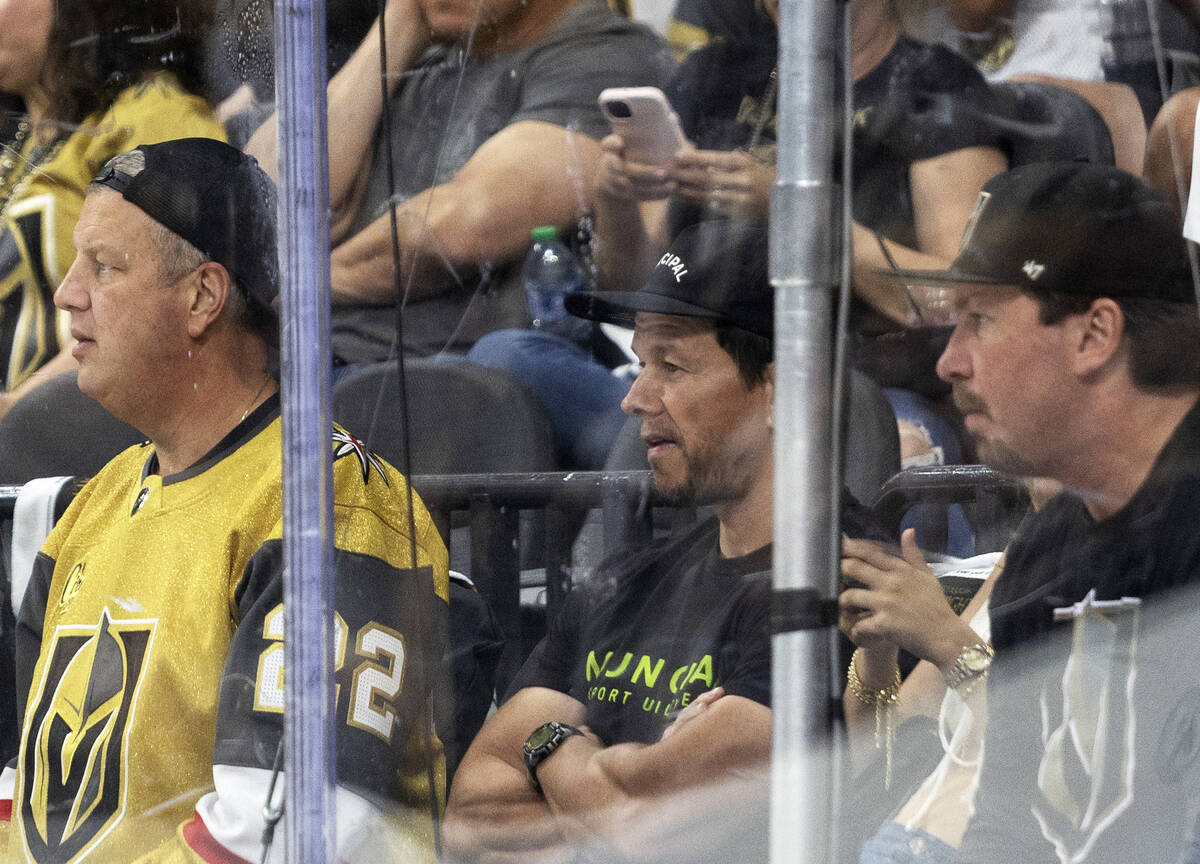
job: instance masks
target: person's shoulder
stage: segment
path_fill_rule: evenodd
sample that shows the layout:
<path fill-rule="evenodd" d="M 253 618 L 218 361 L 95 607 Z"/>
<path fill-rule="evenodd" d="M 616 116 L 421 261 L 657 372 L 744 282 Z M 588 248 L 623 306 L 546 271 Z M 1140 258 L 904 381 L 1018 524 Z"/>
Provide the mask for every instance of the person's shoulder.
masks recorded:
<path fill-rule="evenodd" d="M 608 35 L 661 41 L 650 27 L 615 11 L 603 0 L 578 0 L 563 11 L 559 20 L 546 36 L 547 39 L 560 38 L 589 33 L 602 33 Z"/>
<path fill-rule="evenodd" d="M 706 556 L 719 553 L 719 522 L 716 516 L 709 516 L 688 527 L 672 533 L 655 549 L 656 557 L 668 562 L 672 562 L 688 556 Z"/>
<path fill-rule="evenodd" d="M 74 530 L 85 512 L 90 514 L 88 518 L 109 518 L 110 514 L 120 511 L 127 515 L 150 453 L 149 442 L 142 442 L 128 448 L 115 456 L 90 478 L 86 479 L 75 494 L 48 539 L 47 548 L 57 548 L 69 533 Z"/>
<path fill-rule="evenodd" d="M 669 571 L 699 562 L 718 554 L 718 520 L 712 516 L 686 528 L 648 542 L 619 548 L 607 554 L 597 566 L 594 573 L 579 585 L 593 599 L 611 597 L 629 588 L 644 591 Z"/>
<path fill-rule="evenodd" d="M 614 11 L 602 0 L 579 0 L 566 9 L 552 28 L 539 40 L 530 47 L 530 54 L 552 53 L 566 49 L 588 49 L 607 56 L 629 54 L 631 61 L 645 63 L 661 63 L 668 67 L 671 63 L 665 43 L 651 28 Z"/>
<path fill-rule="evenodd" d="M 140 480 L 152 451 L 149 441 L 143 441 L 127 448 L 114 456 L 95 474 L 85 482 L 76 498 L 93 496 L 97 490 L 112 489 L 138 483 Z"/>
<path fill-rule="evenodd" d="M 1040 554 L 1059 545 L 1063 536 L 1072 531 L 1085 529 L 1093 523 L 1080 496 L 1065 490 L 1056 495 L 1037 511 L 1031 513 L 1021 524 L 1013 541 L 1013 550 L 1019 551 L 1027 548 L 1036 554 Z M 1014 558 L 1011 551 L 1007 558 L 1010 563 Z"/>
<path fill-rule="evenodd" d="M 678 66 L 671 83 L 671 91 L 692 91 L 690 98 L 699 98 L 709 91 L 719 92 L 761 89 L 774 67 L 776 53 L 771 46 L 755 46 L 723 39 L 711 42 L 690 52 Z"/>
<path fill-rule="evenodd" d="M 432 566 L 437 594 L 444 599 L 448 593 L 448 564 L 447 551 L 433 520 L 417 492 L 412 490 L 401 472 L 367 446 L 365 442 L 336 424 L 332 433 L 335 544 L 339 550 L 365 555 L 382 560 L 397 570 L 408 570 L 411 562 L 414 542 L 419 567 Z"/>
<path fill-rule="evenodd" d="M 148 77 L 122 91 L 106 109 L 87 118 L 77 133 L 70 138 L 64 148 L 67 158 L 85 166 L 88 181 L 112 156 L 140 145 L 187 137 L 204 137 L 227 141 L 226 132 L 205 99 L 184 89 L 170 73 L 160 73 Z"/>
<path fill-rule="evenodd" d="M 171 73 L 159 73 L 147 77 L 122 91 L 104 112 L 90 118 L 98 133 L 125 131 L 134 146 L 182 137 L 209 137 L 226 141 L 225 129 L 216 118 L 209 103 L 202 97 L 183 88 Z"/>

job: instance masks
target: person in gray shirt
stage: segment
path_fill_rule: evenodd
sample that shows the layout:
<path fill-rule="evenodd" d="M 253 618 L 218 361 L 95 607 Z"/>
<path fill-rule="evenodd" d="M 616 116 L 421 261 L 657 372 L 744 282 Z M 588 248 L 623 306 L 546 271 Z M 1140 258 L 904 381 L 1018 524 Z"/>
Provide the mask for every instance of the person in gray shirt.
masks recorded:
<path fill-rule="evenodd" d="M 604 87 L 664 85 L 672 69 L 668 51 L 653 32 L 612 12 L 602 0 L 391 0 L 384 12 L 396 212 L 398 219 L 405 350 L 418 354 L 465 350 L 483 333 L 503 327 L 528 326 L 528 315 L 516 272 L 534 226 L 568 227 L 590 210 L 591 179 L 601 154 L 597 141 L 609 131 L 596 101 Z M 381 128 L 380 37 L 376 26 L 328 86 L 334 355 L 340 362 L 363 363 L 386 359 L 396 336 L 392 307 L 396 301 L 388 208 L 387 141 Z M 274 172 L 276 125 L 272 117 L 246 147 Z"/>

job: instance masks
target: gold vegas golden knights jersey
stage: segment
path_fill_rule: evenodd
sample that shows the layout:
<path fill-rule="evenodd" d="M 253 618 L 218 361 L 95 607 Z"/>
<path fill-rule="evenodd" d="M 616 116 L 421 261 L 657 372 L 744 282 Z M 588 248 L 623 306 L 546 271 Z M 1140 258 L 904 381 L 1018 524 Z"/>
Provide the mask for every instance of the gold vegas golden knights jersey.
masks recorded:
<path fill-rule="evenodd" d="M 149 444 L 131 448 L 114 459 L 82 489 L 45 543 L 20 617 L 18 691 L 26 694 L 6 860 L 49 862 L 213 861 L 259 860 L 260 816 L 283 723 L 283 681 L 281 439 L 278 396 L 249 416 L 201 461 L 180 474 L 161 478 Z M 369 811 L 373 824 L 403 822 L 407 853 L 432 848 L 432 818 L 445 794 L 440 745 L 433 733 L 428 696 L 443 652 L 448 581 L 446 550 L 421 501 L 415 498 L 418 568 L 412 570 L 405 478 L 337 427 L 332 442 L 335 500 L 335 632 L 339 792 L 356 802 L 347 812 Z"/>

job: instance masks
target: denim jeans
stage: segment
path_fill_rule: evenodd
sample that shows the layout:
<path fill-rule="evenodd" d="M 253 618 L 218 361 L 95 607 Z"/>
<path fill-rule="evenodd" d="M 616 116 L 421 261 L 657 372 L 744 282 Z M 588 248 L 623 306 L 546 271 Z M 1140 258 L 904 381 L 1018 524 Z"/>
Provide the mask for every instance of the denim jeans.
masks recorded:
<path fill-rule="evenodd" d="M 955 864 L 956 850 L 938 838 L 920 829 L 909 830 L 894 821 L 887 821 L 872 838 L 865 843 L 860 853 L 860 864 Z"/>
<path fill-rule="evenodd" d="M 537 330 L 508 329 L 488 333 L 476 342 L 467 355 L 468 361 L 510 373 L 534 394 L 545 410 L 551 424 L 560 466 L 567 469 L 594 470 L 602 468 L 615 438 L 626 418 L 619 405 L 631 386 L 631 379 L 613 375 L 609 369 L 592 359 L 583 349 L 563 337 Z"/>

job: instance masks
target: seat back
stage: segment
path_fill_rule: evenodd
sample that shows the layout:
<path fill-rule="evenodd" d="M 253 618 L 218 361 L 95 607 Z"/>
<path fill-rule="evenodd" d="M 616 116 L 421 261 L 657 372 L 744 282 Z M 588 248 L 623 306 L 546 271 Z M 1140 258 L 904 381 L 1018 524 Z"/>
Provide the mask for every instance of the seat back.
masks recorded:
<path fill-rule="evenodd" d="M 130 446 L 145 440 L 145 436 L 132 427 L 115 418 L 94 400 L 80 392 L 77 386 L 77 373 L 71 372 L 48 381 L 34 389 L 16 403 L 0 421 L 0 484 L 21 484 L 38 477 L 71 475 L 88 477 L 94 474 L 115 455 Z"/>
<path fill-rule="evenodd" d="M 994 121 L 998 131 L 1008 146 L 1011 167 L 1047 161 L 1077 161 L 1109 165 L 1115 164 L 1114 136 L 1100 111 L 1081 94 L 1048 79 L 993 82 L 992 87 L 996 97 L 998 115 Z"/>
<path fill-rule="evenodd" d="M 1053 135 L 1061 136 L 1057 145 L 1049 135 L 1040 146 L 1050 146 L 1049 154 L 1022 157 L 1027 161 L 1052 161 L 1078 159 L 1086 152 L 1088 161 L 1097 162 L 1093 155 L 1103 156 L 1097 130 L 1101 128 L 1108 132 L 1111 158 L 1101 160 L 1098 164 L 1110 164 L 1138 177 L 1142 173 L 1147 137 L 1146 123 L 1136 93 L 1128 85 L 1114 82 L 1077 80 L 1045 75 L 1025 75 L 1018 79 L 992 86 L 1031 93 L 1030 87 L 1037 88 L 1058 120 L 1050 124 L 1057 128 Z M 1025 163 L 1014 158 L 1014 165 Z"/>
<path fill-rule="evenodd" d="M 964 504 L 975 534 L 975 554 L 1005 549 L 1029 509 L 1029 495 L 1021 479 L 1000 473 L 982 465 L 942 465 L 909 468 L 890 479 L 872 500 L 874 511 L 886 528 L 898 531 L 903 516 L 912 508 L 920 506 L 922 515 L 922 541 L 925 552 L 940 553 L 946 549 L 947 513 L 951 504 Z"/>
<path fill-rule="evenodd" d="M 549 421 L 533 396 L 506 373 L 457 360 L 407 359 L 406 365 L 408 423 L 401 407 L 398 372 L 395 363 L 374 364 L 350 371 L 333 389 L 333 418 L 392 464 L 403 469 L 403 446 L 405 425 L 411 442 L 411 470 L 413 474 L 445 474 L 548 471 L 556 467 Z"/>
<path fill-rule="evenodd" d="M 855 369 L 851 369 L 849 378 L 845 449 L 844 483 L 853 495 L 864 504 L 871 502 L 885 482 L 901 469 L 901 455 L 899 435 L 896 418 L 882 388 L 868 376 Z"/>

